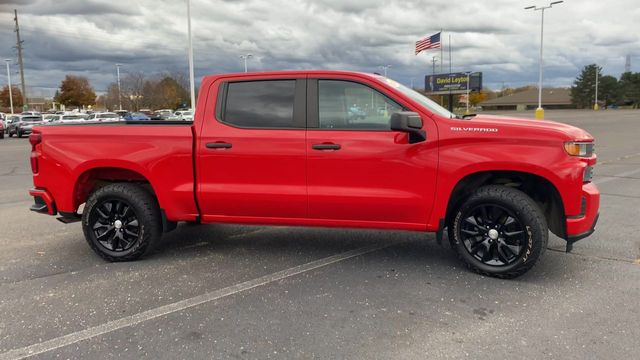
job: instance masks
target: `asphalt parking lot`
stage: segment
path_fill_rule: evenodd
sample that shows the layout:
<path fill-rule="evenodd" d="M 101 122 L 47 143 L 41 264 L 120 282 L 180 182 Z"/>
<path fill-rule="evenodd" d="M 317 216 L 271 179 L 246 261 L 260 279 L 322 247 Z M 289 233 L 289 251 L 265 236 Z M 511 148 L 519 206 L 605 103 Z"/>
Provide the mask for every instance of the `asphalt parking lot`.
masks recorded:
<path fill-rule="evenodd" d="M 640 332 L 640 174 L 640 111 L 547 111 L 547 117 L 585 128 L 595 136 L 599 161 L 594 178 L 602 193 L 601 214 L 595 234 L 577 243 L 572 254 L 564 254 L 564 242 L 553 237 L 543 258 L 534 269 L 516 280 L 498 280 L 471 273 L 460 264 L 448 246 L 438 246 L 432 234 L 402 232 L 221 225 L 183 225 L 168 235 L 141 261 L 114 264 L 103 261 L 86 245 L 79 223 L 64 225 L 51 217 L 30 213 L 28 191 L 31 185 L 28 139 L 5 138 L 0 143 L 0 359 L 33 358 L 205 359 L 302 358 L 401 359 L 450 358 L 558 358 L 563 359 L 638 358 Z M 533 112 L 517 116 L 533 117 Z"/>

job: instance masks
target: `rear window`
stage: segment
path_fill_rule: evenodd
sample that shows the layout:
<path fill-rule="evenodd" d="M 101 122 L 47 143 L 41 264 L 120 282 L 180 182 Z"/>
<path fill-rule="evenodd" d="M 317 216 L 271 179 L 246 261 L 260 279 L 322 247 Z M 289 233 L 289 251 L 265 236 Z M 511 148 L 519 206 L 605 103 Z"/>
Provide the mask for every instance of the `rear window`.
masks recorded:
<path fill-rule="evenodd" d="M 240 127 L 253 128 L 295 128 L 294 117 L 295 80 L 271 80 L 269 81 L 253 81 L 229 83 L 227 93 L 223 116 L 223 122 Z"/>
<path fill-rule="evenodd" d="M 31 122 L 36 121 L 42 121 L 42 118 L 38 116 L 26 116 L 22 118 L 22 121 L 27 121 Z"/>
<path fill-rule="evenodd" d="M 104 115 L 99 115 L 98 118 L 118 118 L 118 115 L 116 114 L 102 114 Z"/>

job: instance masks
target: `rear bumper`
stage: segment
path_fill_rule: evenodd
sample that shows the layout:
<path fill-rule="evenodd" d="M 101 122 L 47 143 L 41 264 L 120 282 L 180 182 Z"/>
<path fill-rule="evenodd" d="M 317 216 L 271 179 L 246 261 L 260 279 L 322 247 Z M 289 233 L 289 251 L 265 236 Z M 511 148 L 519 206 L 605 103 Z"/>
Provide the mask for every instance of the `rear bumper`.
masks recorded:
<path fill-rule="evenodd" d="M 600 194 L 598 189 L 595 184 L 591 183 L 583 184 L 582 191 L 582 209 L 581 214 L 574 216 L 570 216 L 566 217 L 566 230 L 567 252 L 571 250 L 573 243 L 589 236 L 595 231 L 595 227 L 599 216 L 599 212 Z"/>
<path fill-rule="evenodd" d="M 28 192 L 34 199 L 34 204 L 30 208 L 30 210 L 36 212 L 51 215 L 57 215 L 57 210 L 53 198 L 46 190 L 42 189 L 32 189 Z"/>

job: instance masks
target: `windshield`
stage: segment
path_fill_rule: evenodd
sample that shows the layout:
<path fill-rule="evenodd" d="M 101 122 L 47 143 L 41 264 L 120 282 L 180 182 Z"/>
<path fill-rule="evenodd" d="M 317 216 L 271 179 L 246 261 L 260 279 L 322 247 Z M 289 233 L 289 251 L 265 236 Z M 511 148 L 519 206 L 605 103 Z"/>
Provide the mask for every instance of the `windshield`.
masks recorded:
<path fill-rule="evenodd" d="M 434 101 L 424 95 L 419 93 L 414 90 L 407 87 L 399 83 L 394 80 L 390 79 L 380 76 L 378 78 L 390 86 L 404 94 L 420 104 L 430 111 L 439 115 L 449 118 L 456 118 L 456 115 L 450 112 L 446 109 Z"/>

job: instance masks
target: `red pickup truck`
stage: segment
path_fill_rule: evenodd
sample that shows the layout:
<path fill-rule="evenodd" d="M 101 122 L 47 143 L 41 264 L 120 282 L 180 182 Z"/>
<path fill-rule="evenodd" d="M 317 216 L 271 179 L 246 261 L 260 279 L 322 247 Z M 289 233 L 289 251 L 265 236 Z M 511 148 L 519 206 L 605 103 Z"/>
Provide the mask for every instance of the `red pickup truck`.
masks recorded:
<path fill-rule="evenodd" d="M 283 71 L 206 76 L 202 83 L 193 122 L 152 121 L 105 124 L 44 126 L 35 128 L 30 138 L 34 188 L 29 193 L 36 200 L 31 210 L 59 217 L 62 222 L 81 221 L 87 242 L 100 256 L 113 262 L 138 259 L 163 233 L 174 229 L 177 222 L 261 224 L 394 229 L 434 232 L 440 242 L 446 228 L 453 250 L 474 271 L 506 279 L 523 274 L 531 268 L 546 248 L 549 230 L 567 241 L 567 252 L 574 242 L 593 233 L 598 216 L 599 192 L 590 179 L 596 159 L 593 136 L 578 128 L 561 123 L 490 116 L 458 117 L 422 95 L 390 79 L 374 74 L 331 71 Z"/>

